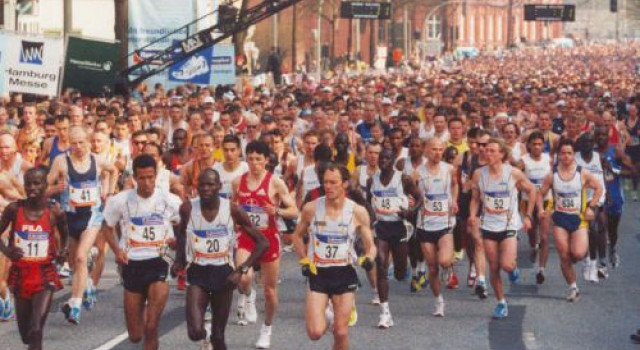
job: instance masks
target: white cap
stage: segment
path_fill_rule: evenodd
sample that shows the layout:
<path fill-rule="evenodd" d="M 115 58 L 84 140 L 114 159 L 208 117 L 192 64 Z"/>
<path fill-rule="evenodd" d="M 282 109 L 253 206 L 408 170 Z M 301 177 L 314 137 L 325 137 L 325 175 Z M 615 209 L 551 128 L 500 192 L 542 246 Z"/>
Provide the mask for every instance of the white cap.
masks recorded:
<path fill-rule="evenodd" d="M 215 101 L 214 98 L 210 96 L 206 96 L 205 98 L 204 96 L 203 103 L 207 104 L 208 103 L 212 103 L 212 105 Z"/>

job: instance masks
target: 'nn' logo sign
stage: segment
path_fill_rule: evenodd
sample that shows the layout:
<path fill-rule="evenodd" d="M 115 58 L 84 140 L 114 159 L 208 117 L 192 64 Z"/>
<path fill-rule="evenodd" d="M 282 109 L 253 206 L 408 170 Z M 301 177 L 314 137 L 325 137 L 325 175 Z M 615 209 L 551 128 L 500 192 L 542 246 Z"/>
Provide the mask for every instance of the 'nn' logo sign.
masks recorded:
<path fill-rule="evenodd" d="M 43 61 L 43 51 L 44 43 L 38 42 L 22 41 L 22 49 L 20 53 L 20 62 L 22 63 L 42 65 Z"/>

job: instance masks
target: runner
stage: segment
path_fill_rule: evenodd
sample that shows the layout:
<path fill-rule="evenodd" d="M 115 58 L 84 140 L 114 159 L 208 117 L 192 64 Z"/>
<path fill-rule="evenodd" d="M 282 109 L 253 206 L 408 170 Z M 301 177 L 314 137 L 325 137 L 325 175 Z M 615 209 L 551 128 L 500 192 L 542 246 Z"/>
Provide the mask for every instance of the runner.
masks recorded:
<path fill-rule="evenodd" d="M 296 218 L 298 214 L 296 206 L 288 191 L 286 184 L 266 170 L 266 166 L 270 151 L 266 143 L 259 141 L 252 141 L 247 146 L 246 150 L 249 172 L 234 180 L 232 184 L 234 201 L 244 208 L 255 227 L 269 239 L 269 249 L 261 255 L 258 261 L 260 265 L 265 298 L 265 319 L 260 331 L 260 335 L 255 348 L 270 349 L 272 326 L 278 305 L 277 284 L 280 265 L 280 244 L 276 220 L 278 216 L 288 219 Z M 250 269 L 241 279 L 238 287 L 240 294 L 238 301 L 238 324 L 243 325 L 257 322 L 257 313 L 255 305 L 256 293 L 251 287 L 253 273 Z M 238 266 L 246 260 L 254 249 L 254 241 L 241 232 L 238 241 L 238 250 L 236 254 L 236 262 Z"/>
<path fill-rule="evenodd" d="M 341 166 L 329 165 L 323 175 L 323 186 L 327 195 L 305 205 L 293 236 L 303 275 L 307 277 L 309 288 L 306 299 L 306 322 L 307 334 L 311 340 L 319 340 L 327 330 L 333 329 L 334 341 L 333 350 L 348 350 L 348 323 L 355 300 L 355 291 L 358 285 L 358 278 L 352 265 L 356 263 L 354 244 L 357 235 L 362 240 L 366 253 L 361 265 L 366 270 L 373 270 L 376 251 L 371 234 L 369 216 L 365 208 L 346 198 L 349 176 L 348 170 Z M 309 232 L 311 241 L 307 254 L 302 238 Z"/>
<path fill-rule="evenodd" d="M 408 231 L 403 220 L 408 219 L 414 214 L 416 208 L 422 204 L 422 198 L 413 180 L 394 168 L 396 156 L 394 149 L 385 148 L 379 156 L 379 171 L 368 181 L 367 192 L 368 201 L 374 209 L 376 220 L 374 227 L 377 239 L 377 256 L 376 260 L 377 274 L 377 291 L 379 296 L 381 311 L 378 327 L 386 329 L 394 325 L 388 302 L 389 296 L 389 286 L 387 273 L 391 259 L 393 258 L 394 276 L 399 282 L 405 278 L 407 268 L 408 248 Z M 414 205 L 410 206 L 408 196 L 416 198 Z"/>
<path fill-rule="evenodd" d="M 501 269 L 507 272 L 512 283 L 516 283 L 521 275 L 516 265 L 517 251 L 517 231 L 521 229 L 527 230 L 531 229 L 531 218 L 535 204 L 536 190 L 523 173 L 505 162 L 509 153 L 508 147 L 500 139 L 489 139 L 486 144 L 485 155 L 488 164 L 475 172 L 471 180 L 472 192 L 469 221 L 471 225 L 478 226 L 482 233 L 484 248 L 489 264 L 491 273 L 490 280 L 498 303 L 493 313 L 493 318 L 500 319 L 508 317 L 508 307 L 505 298 L 500 273 Z M 518 191 L 526 193 L 529 198 L 534 199 L 527 203 L 524 222 L 521 218 L 518 209 Z"/>
<path fill-rule="evenodd" d="M 108 200 L 104 212 L 104 221 L 101 230 L 114 253 L 117 263 L 121 265 L 124 290 L 123 297 L 124 310 L 129 340 L 134 343 L 144 340 L 143 349 L 148 350 L 158 349 L 158 329 L 160 319 L 169 295 L 169 287 L 166 281 L 170 266 L 165 260 L 167 245 L 174 241 L 173 226 L 179 222 L 179 213 L 180 199 L 173 194 L 160 192 L 155 189 L 157 170 L 157 164 L 153 157 L 142 154 L 133 160 L 133 174 L 138 188 L 123 191 Z M 115 228 L 119 223 L 123 231 L 118 244 L 115 233 Z"/>
<path fill-rule="evenodd" d="M 17 151 L 17 146 L 13 137 L 8 134 L 0 134 L 0 172 L 3 172 L 10 176 L 16 187 L 23 195 L 24 193 L 22 187 L 23 175 L 27 170 L 33 167 L 33 164 L 23 159 L 21 155 Z"/>
<path fill-rule="evenodd" d="M 224 154 L 224 162 L 214 164 L 213 168 L 219 174 L 222 187 L 219 192 L 220 196 L 227 199 L 230 199 L 232 194 L 232 185 L 233 181 L 244 174 L 248 171 L 248 167 L 247 163 L 241 160 L 241 141 L 236 135 L 226 135 L 222 142 L 222 146 Z"/>
<path fill-rule="evenodd" d="M 169 166 L 169 170 L 179 176 L 182 166 L 192 159 L 192 154 L 191 150 L 187 145 L 187 132 L 183 129 L 178 129 L 173 132 L 172 138 L 171 149 L 163 155 L 163 162 Z"/>
<path fill-rule="evenodd" d="M 351 178 L 352 183 L 357 184 L 357 186 L 363 193 L 366 192 L 367 183 L 370 178 L 380 170 L 378 166 L 380 153 L 382 148 L 380 144 L 376 142 L 371 142 L 366 145 L 365 158 L 365 162 L 357 167 L 355 171 L 352 173 Z"/>
<path fill-rule="evenodd" d="M 180 224 L 177 234 L 178 247 L 176 261 L 172 268 L 173 273 L 186 269 L 188 285 L 186 295 L 186 319 L 189 338 L 193 341 L 204 340 L 206 349 L 227 349 L 224 334 L 232 302 L 233 292 L 240 279 L 267 249 L 269 244 L 266 238 L 255 228 L 244 210 L 218 194 L 222 185 L 216 170 L 205 169 L 199 174 L 198 185 L 198 198 L 185 202 L 180 208 Z M 233 261 L 236 239 L 234 225 L 238 226 L 255 243 L 255 247 L 245 262 L 236 266 Z M 207 339 L 204 316 L 208 305 L 212 308 L 212 318 L 210 337 Z"/>
<path fill-rule="evenodd" d="M 531 219 L 532 226 L 528 233 L 531 250 L 530 260 L 534 264 L 539 252 L 539 261 L 536 276 L 536 284 L 542 284 L 545 280 L 545 270 L 549 254 L 549 235 L 551 227 L 551 218 L 547 211 L 551 202 L 551 195 L 549 192 L 545 197 L 537 195 L 535 209 Z M 549 154 L 543 152 L 545 139 L 542 132 L 535 131 L 530 133 L 527 142 L 527 147 L 528 153 L 522 156 L 518 166 L 524 173 L 529 180 L 536 188 L 539 191 L 546 175 L 551 173 L 551 160 Z M 526 204 L 530 199 L 524 192 L 522 195 L 522 209 Z"/>
<path fill-rule="evenodd" d="M 456 223 L 455 216 L 458 211 L 458 185 L 456 173 L 454 167 L 442 161 L 445 142 L 433 137 L 427 144 L 426 151 L 428 161 L 417 169 L 418 186 L 424 197 L 424 202 L 419 211 L 416 228 L 416 237 L 419 242 L 423 256 L 429 267 L 429 281 L 432 292 L 436 300 L 433 315 L 443 317 L 445 304 L 441 291 L 439 271 L 439 266 L 446 270 L 452 266 L 454 254 L 454 245 L 452 231 Z"/>
<path fill-rule="evenodd" d="M 27 345 L 29 350 L 42 350 L 43 330 L 50 308 L 54 292 L 62 288 L 53 260 L 64 261 L 68 252 L 67 247 L 68 232 L 66 214 L 57 206 L 51 206 L 45 194 L 47 185 L 46 172 L 40 168 L 34 168 L 26 171 L 24 179 L 27 198 L 10 204 L 4 211 L 0 220 L 0 233 L 11 227 L 8 246 L 0 239 L 0 251 L 13 262 L 9 276 L 9 284 L 16 299 L 16 313 L 19 332 L 23 343 Z M 1 300 L 3 307 L 12 303 L 8 296 Z"/>
<path fill-rule="evenodd" d="M 41 164 L 48 166 L 52 166 L 55 157 L 68 151 L 70 147 L 69 133 L 70 123 L 69 115 L 61 115 L 55 118 L 55 123 L 56 135 L 52 138 L 46 139 L 43 144 L 41 156 Z"/>
<path fill-rule="evenodd" d="M 63 305 L 62 309 L 66 319 L 76 325 L 80 323 L 81 304 L 88 310 L 92 308 L 97 300 L 97 290 L 91 279 L 87 279 L 88 275 L 87 265 L 89 252 L 96 240 L 102 220 L 101 203 L 105 197 L 115 193 L 116 175 L 117 170 L 113 163 L 101 162 L 90 152 L 89 134 L 82 126 L 73 126 L 69 132 L 70 150 L 68 155 L 56 157 L 48 174 L 49 194 L 55 194 L 60 193 L 62 209 L 66 212 L 68 220 L 70 241 L 69 248 L 69 264 L 73 272 L 72 289 L 69 301 Z"/>
<path fill-rule="evenodd" d="M 572 140 L 563 139 L 558 142 L 558 164 L 552 173 L 546 176 L 540 191 L 542 196 L 546 195 L 549 190 L 553 190 L 554 211 L 552 217 L 554 225 L 553 232 L 555 245 L 561 261 L 561 269 L 569 288 L 566 299 L 570 302 L 578 301 L 580 294 L 577 284 L 573 267 L 574 263 L 585 258 L 588 249 L 587 220 L 592 220 L 594 216 L 593 208 L 597 205 L 603 190 L 597 178 L 590 173 L 576 164 L 575 159 L 575 146 Z M 586 200 L 585 188 L 591 188 L 594 192 L 591 201 Z"/>
<path fill-rule="evenodd" d="M 185 193 L 188 198 L 192 198 L 196 196 L 196 192 L 198 175 L 203 169 L 214 167 L 215 161 L 212 156 L 213 148 L 213 137 L 209 134 L 202 134 L 197 138 L 196 147 L 195 145 L 196 151 L 193 159 L 183 165 L 180 171 L 180 175 L 181 181 L 184 187 Z"/>

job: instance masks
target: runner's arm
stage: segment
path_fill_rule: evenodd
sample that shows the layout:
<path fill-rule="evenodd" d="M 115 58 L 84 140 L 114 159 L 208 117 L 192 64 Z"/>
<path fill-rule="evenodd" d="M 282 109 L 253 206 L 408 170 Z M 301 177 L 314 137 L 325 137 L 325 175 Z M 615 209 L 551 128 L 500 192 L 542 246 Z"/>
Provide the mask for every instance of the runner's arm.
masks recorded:
<path fill-rule="evenodd" d="M 17 212 L 17 202 L 12 202 L 5 208 L 0 218 L 0 232 L 5 232 L 11 223 L 15 221 L 16 216 Z M 10 253 L 10 249 L 8 245 L 6 245 L 4 240 L 0 238 L 0 252 L 9 258 Z"/>
<path fill-rule="evenodd" d="M 231 203 L 231 214 L 235 224 L 241 228 L 243 232 L 249 236 L 255 243 L 254 248 L 248 258 L 241 265 L 235 268 L 239 269 L 242 267 L 249 267 L 253 266 L 258 258 L 268 249 L 270 244 L 266 237 L 259 231 L 255 228 L 244 209 L 233 203 Z"/>
<path fill-rule="evenodd" d="M 529 199 L 530 200 L 526 201 L 527 206 L 525 214 L 528 219 L 532 222 L 532 217 L 535 206 L 537 202 L 537 192 L 535 187 L 528 179 L 523 172 L 518 169 L 513 168 L 513 176 L 516 183 L 517 189 L 526 193 Z"/>
<path fill-rule="evenodd" d="M 44 193 L 49 196 L 57 194 L 62 192 L 65 186 L 64 179 L 65 175 L 63 171 L 63 167 L 62 163 L 65 161 L 65 157 L 56 157 L 54 160 L 48 175 L 47 178 L 47 191 Z"/>
<path fill-rule="evenodd" d="M 402 214 L 403 218 L 410 220 L 411 218 L 420 207 L 422 207 L 424 199 L 421 193 L 416 184 L 409 176 L 403 175 L 402 178 L 405 194 L 411 196 L 414 200 L 413 206 L 409 206 L 406 211 L 406 213 Z M 457 190 L 455 193 L 457 199 Z M 452 186 L 452 194 L 453 192 L 453 188 Z"/>
<path fill-rule="evenodd" d="M 356 205 L 353 212 L 354 216 L 354 222 L 356 226 L 356 231 L 360 237 L 364 246 L 365 252 L 365 257 L 369 259 L 373 262 L 375 259 L 377 253 L 376 248 L 374 244 L 373 237 L 371 230 L 371 224 L 369 215 L 365 208 L 359 205 Z"/>
<path fill-rule="evenodd" d="M 587 170 L 583 168 L 582 172 L 584 181 L 583 184 L 584 187 L 588 187 L 594 190 L 594 193 L 591 201 L 587 204 L 589 208 L 593 207 L 597 205 L 603 193 L 603 188 L 601 184 L 595 176 Z"/>
<path fill-rule="evenodd" d="M 480 201 L 480 194 L 479 189 L 477 185 L 479 178 L 479 172 L 475 171 L 471 179 L 467 183 L 467 188 L 471 188 L 471 194 L 470 211 L 469 220 L 474 220 L 477 218 Z"/>
<path fill-rule="evenodd" d="M 60 244 L 61 249 L 60 257 L 67 257 L 68 253 L 68 243 L 67 245 L 69 235 L 67 218 L 66 213 L 62 210 L 60 206 L 57 205 L 52 208 L 55 220 L 55 225 L 57 229 L 58 234 L 60 238 Z"/>
<path fill-rule="evenodd" d="M 188 224 L 190 218 L 191 210 L 191 201 L 186 201 L 181 204 L 179 211 L 180 221 L 176 230 L 174 230 L 176 241 L 176 255 L 175 264 L 181 271 L 186 265 L 186 228 Z"/>
<path fill-rule="evenodd" d="M 299 259 L 305 258 L 306 256 L 305 246 L 303 242 L 303 236 L 307 234 L 312 220 L 315 212 L 316 202 L 314 201 L 308 203 L 303 207 L 302 212 L 299 219 L 295 229 L 291 237 L 297 254 Z"/>
<path fill-rule="evenodd" d="M 278 178 L 274 178 L 274 184 L 280 203 L 284 205 L 284 209 L 280 208 L 277 209 L 277 214 L 282 217 L 286 219 L 293 219 L 297 217 L 299 213 L 298 209 L 294 200 L 291 196 L 286 185 L 283 180 Z"/>
<path fill-rule="evenodd" d="M 452 166 L 450 168 L 451 179 L 450 177 L 451 185 L 452 209 L 455 208 L 455 212 L 452 212 L 452 214 L 456 215 L 459 209 L 458 206 L 458 198 L 460 190 L 460 187 L 458 183 L 458 180 L 456 167 Z"/>

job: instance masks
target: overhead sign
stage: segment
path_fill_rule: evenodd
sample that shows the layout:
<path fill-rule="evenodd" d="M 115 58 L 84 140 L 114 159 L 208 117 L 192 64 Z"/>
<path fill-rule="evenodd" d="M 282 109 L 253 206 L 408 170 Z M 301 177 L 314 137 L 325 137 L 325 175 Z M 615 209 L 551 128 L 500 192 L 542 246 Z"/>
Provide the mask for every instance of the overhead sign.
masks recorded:
<path fill-rule="evenodd" d="M 341 13 L 340 11 L 341 18 L 366 19 L 378 19 L 385 20 L 391 18 L 391 2 L 368 2 L 346 1 L 341 2 Z"/>
<path fill-rule="evenodd" d="M 40 36 L 29 36 L 5 32 L 0 34 L 0 52 L 3 86 L 4 92 L 36 94 L 37 95 L 53 96 L 57 95 L 60 81 L 60 73 L 63 61 L 63 40 L 59 38 L 47 38 Z"/>
<path fill-rule="evenodd" d="M 235 65 L 234 56 L 235 52 L 233 44 L 217 44 L 214 46 L 203 49 L 197 52 L 192 56 L 182 61 L 171 66 L 168 71 L 169 77 L 169 81 L 181 84 L 218 85 L 224 85 L 235 84 Z"/>
<path fill-rule="evenodd" d="M 550 5 L 528 4 L 524 4 L 524 17 L 525 21 L 554 21 L 575 22 L 575 5 Z"/>
<path fill-rule="evenodd" d="M 120 50 L 120 44 L 112 42 L 93 40 L 76 37 L 69 37 L 67 45 L 62 85 L 63 89 L 71 88 L 80 91 L 83 96 L 97 96 L 104 92 L 106 86 L 112 89 L 115 84 L 116 72 L 120 70 L 119 63 L 121 55 Z"/>

